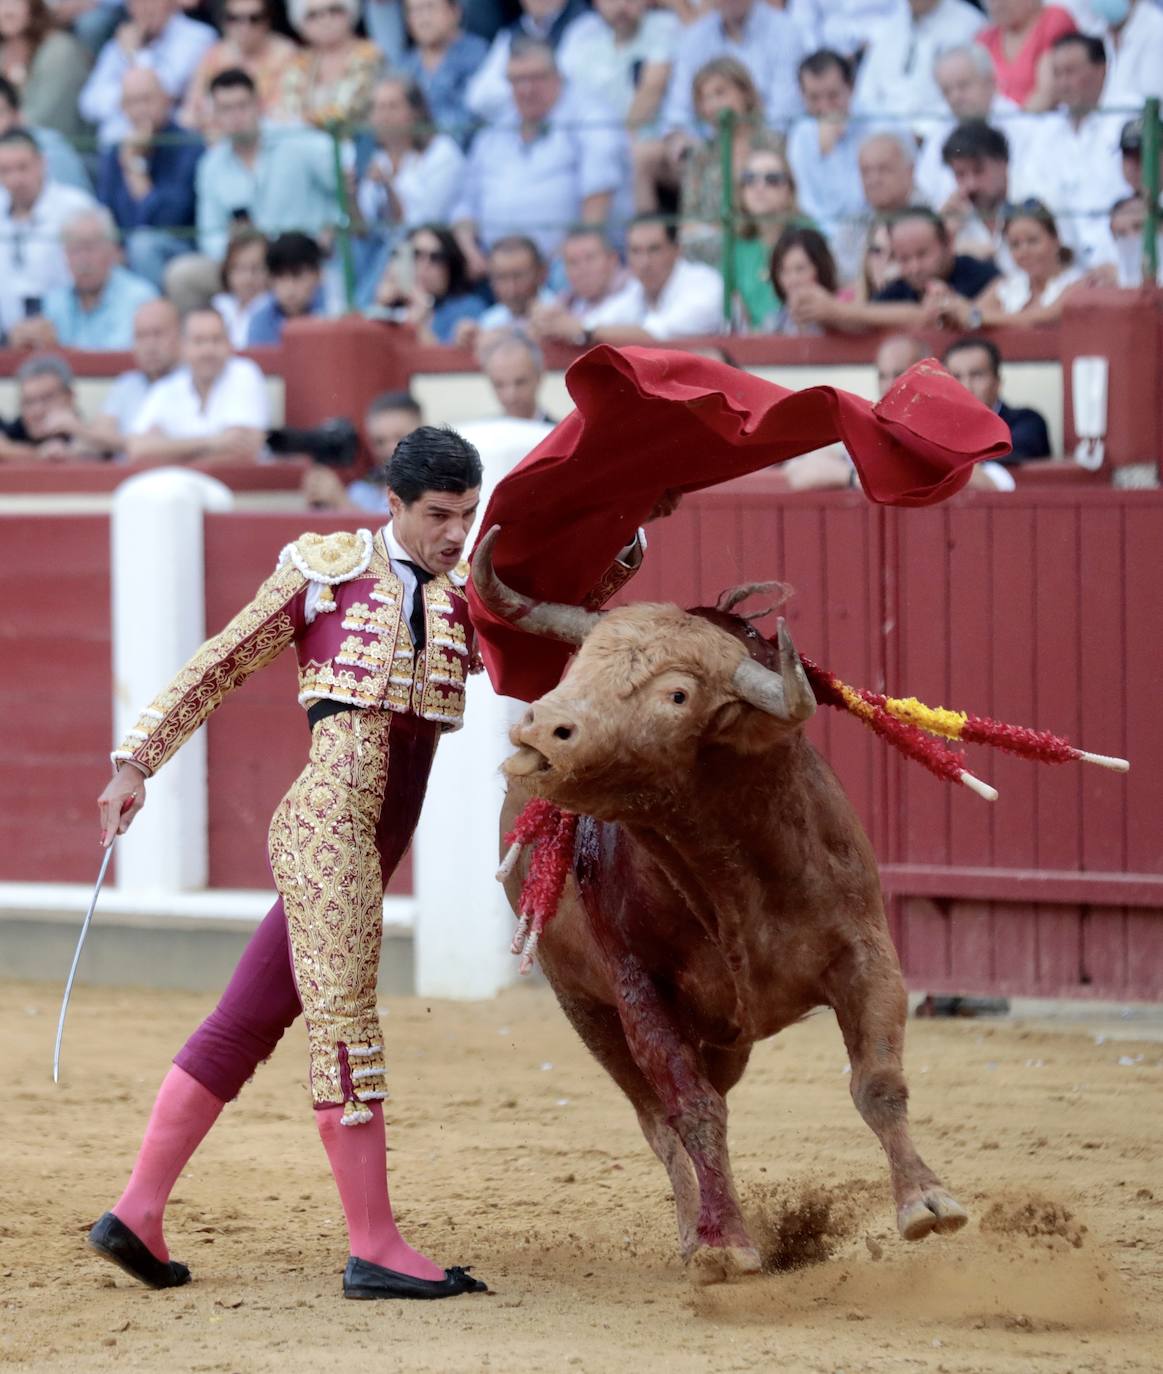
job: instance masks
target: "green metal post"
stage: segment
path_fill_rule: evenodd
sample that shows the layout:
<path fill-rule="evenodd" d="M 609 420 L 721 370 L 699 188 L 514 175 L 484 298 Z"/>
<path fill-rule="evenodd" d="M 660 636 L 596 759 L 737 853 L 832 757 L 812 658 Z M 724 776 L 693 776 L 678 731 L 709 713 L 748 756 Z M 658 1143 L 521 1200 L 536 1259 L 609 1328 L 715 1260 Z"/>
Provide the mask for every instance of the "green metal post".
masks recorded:
<path fill-rule="evenodd" d="M 346 181 L 343 167 L 341 142 L 345 130 L 342 123 L 335 121 L 326 126 L 331 138 L 338 210 L 337 239 L 342 267 L 346 310 L 350 313 L 356 309 L 356 287 L 354 259 L 351 238 L 352 216 Z"/>
<path fill-rule="evenodd" d="M 735 290 L 735 251 L 736 229 L 734 206 L 734 173 L 733 140 L 736 117 L 735 112 L 728 109 L 720 112 L 718 133 L 722 187 L 721 201 L 722 245 L 721 267 L 723 282 L 723 313 L 728 332 L 732 324 Z"/>
<path fill-rule="evenodd" d="M 1143 117 L 1142 164 L 1144 197 L 1147 211 L 1143 245 L 1143 283 L 1153 285 L 1157 281 L 1160 180 L 1160 101 L 1156 96 L 1146 100 Z"/>

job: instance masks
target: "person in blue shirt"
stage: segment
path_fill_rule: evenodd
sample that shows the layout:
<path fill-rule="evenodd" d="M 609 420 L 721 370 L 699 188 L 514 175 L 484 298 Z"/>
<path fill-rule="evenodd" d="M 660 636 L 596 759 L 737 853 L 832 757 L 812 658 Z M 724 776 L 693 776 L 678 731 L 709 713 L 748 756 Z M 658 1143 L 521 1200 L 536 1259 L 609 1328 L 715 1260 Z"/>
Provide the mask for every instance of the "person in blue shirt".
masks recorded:
<path fill-rule="evenodd" d="M 322 284 L 323 252 L 316 240 L 305 234 L 294 231 L 277 236 L 266 250 L 271 299 L 255 313 L 251 321 L 247 340 L 248 346 L 280 343 L 287 319 L 325 315 L 324 295 Z"/>
<path fill-rule="evenodd" d="M 413 79 L 423 92 L 438 129 L 452 136 L 463 146 L 467 145 L 475 120 L 465 102 L 466 85 L 488 55 L 488 43 L 477 34 L 463 32 L 461 7 L 456 0 L 403 0 L 407 28 L 415 46 L 405 52 L 397 65 L 397 70 Z"/>
<path fill-rule="evenodd" d="M 98 198 L 109 208 L 125 237 L 126 258 L 130 268 L 160 288 L 167 262 L 178 254 L 190 251 L 195 214 L 195 175 L 204 146 L 199 137 L 179 128 L 172 116 L 172 102 L 156 73 L 147 67 L 130 67 L 122 82 L 122 109 L 131 131 L 121 143 L 103 150 L 98 181 Z"/>

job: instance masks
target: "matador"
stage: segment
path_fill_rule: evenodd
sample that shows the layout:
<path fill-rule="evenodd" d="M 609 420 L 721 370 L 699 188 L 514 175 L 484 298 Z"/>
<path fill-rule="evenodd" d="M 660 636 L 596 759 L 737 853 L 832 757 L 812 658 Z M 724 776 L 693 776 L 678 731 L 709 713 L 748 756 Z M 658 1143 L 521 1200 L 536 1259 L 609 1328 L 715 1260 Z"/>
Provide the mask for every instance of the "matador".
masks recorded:
<path fill-rule="evenodd" d="M 99 801 L 104 845 L 125 830 L 145 801 L 145 782 L 175 753 L 234 688 L 293 644 L 298 658 L 299 695 L 311 729 L 309 761 L 278 806 L 269 828 L 269 857 L 278 899 L 251 939 L 218 1005 L 181 1049 L 159 1090 L 131 1177 L 121 1197 L 90 1231 L 89 1244 L 140 1281 L 157 1289 L 186 1283 L 190 1270 L 170 1257 L 163 1230 L 165 1205 L 180 1173 L 227 1103 L 235 1097 L 302 1009 L 308 1037 L 310 1090 L 317 1124 L 346 1216 L 350 1244 L 342 1291 L 349 1298 L 438 1298 L 486 1290 L 463 1266 L 442 1268 L 407 1244 L 395 1226 L 388 1189 L 383 1102 L 387 1094 L 385 1043 L 375 1004 L 384 890 L 415 830 L 438 738 L 462 724 L 466 676 L 478 665 L 461 558 L 478 506 L 482 469 L 476 449 L 453 431 L 425 426 L 400 441 L 387 471 L 392 521 L 381 530 L 304 535 L 287 547 L 252 602 L 201 648 L 141 716 L 113 756 L 117 771 Z M 624 550 L 589 600 L 598 605 L 631 575 L 642 555 L 637 541 Z"/>

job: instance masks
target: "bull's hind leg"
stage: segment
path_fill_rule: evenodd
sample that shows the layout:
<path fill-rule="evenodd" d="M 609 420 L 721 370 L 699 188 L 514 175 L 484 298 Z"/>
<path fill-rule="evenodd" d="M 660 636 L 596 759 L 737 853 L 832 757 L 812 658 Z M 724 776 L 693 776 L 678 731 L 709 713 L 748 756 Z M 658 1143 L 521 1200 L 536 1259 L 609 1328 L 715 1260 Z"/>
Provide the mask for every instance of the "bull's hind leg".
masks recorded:
<path fill-rule="evenodd" d="M 659 1099 L 640 1071 L 632 1056 L 618 1015 L 614 1008 L 598 1003 L 568 997 L 558 991 L 559 1003 L 588 1049 L 624 1092 L 634 1107 L 644 1136 L 667 1171 L 675 1201 L 679 1242 L 683 1261 L 688 1261 L 698 1246 L 697 1226 L 699 1206 L 699 1191 L 692 1164 L 677 1134 L 666 1122 Z"/>
<path fill-rule="evenodd" d="M 857 1109 L 879 1139 L 888 1157 L 899 1231 L 906 1240 L 920 1240 L 932 1232 L 952 1232 L 964 1226 L 968 1217 L 963 1207 L 946 1190 L 918 1154 L 910 1137 L 907 1115 L 908 1090 L 902 1069 L 902 1054 L 908 1002 L 896 959 L 890 948 L 879 956 L 864 949 L 841 960 L 830 978 L 830 1002 L 836 1013 L 851 1061 L 851 1093 Z"/>

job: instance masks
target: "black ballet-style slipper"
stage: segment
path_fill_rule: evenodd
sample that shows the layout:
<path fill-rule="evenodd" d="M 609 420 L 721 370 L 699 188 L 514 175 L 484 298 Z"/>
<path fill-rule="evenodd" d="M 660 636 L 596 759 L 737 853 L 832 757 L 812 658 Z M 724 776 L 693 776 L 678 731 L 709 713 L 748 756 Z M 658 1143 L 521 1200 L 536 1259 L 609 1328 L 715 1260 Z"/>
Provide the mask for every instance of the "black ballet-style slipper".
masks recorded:
<path fill-rule="evenodd" d="M 425 1280 L 392 1270 L 352 1256 L 348 1261 L 343 1278 L 344 1298 L 365 1300 L 378 1299 L 414 1299 L 429 1300 L 488 1291 L 487 1284 L 471 1277 L 469 1268 L 457 1266 L 446 1269 L 443 1280 Z"/>
<path fill-rule="evenodd" d="M 181 1286 L 190 1281 L 190 1271 L 184 1264 L 174 1261 L 162 1261 L 156 1258 L 138 1236 L 111 1212 L 106 1212 L 88 1233 L 88 1244 L 99 1254 L 145 1285 L 157 1289 Z"/>

